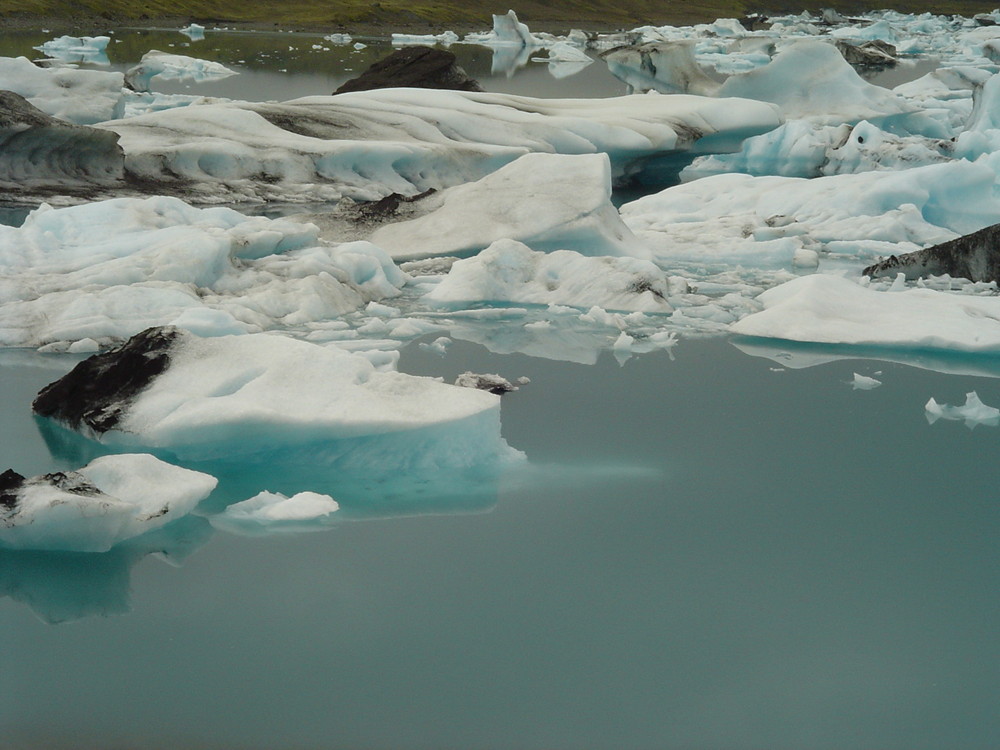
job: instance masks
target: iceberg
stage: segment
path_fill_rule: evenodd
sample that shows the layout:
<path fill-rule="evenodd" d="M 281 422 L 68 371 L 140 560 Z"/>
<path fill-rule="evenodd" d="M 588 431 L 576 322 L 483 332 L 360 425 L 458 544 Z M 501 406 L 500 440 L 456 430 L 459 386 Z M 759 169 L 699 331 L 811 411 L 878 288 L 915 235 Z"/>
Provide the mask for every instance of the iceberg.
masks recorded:
<path fill-rule="evenodd" d="M 45 53 L 48 57 L 69 62 L 77 62 L 104 65 L 109 65 L 110 62 L 106 54 L 106 49 L 111 39 L 107 36 L 89 37 L 91 36 L 76 37 L 65 35 L 49 41 L 34 48 Z"/>
<path fill-rule="evenodd" d="M 966 426 L 971 429 L 979 425 L 995 426 L 1000 425 L 1000 409 L 988 406 L 982 402 L 977 393 L 973 391 L 966 394 L 966 401 L 964 405 L 958 406 L 937 403 L 933 397 L 929 399 L 925 406 L 925 416 L 929 424 L 933 424 L 940 419 L 959 421 L 964 421 Z"/>
<path fill-rule="evenodd" d="M 683 95 L 663 97 L 637 95 L 600 100 L 578 99 L 549 100 L 495 93 L 393 88 L 305 98 L 282 103 L 223 102 L 198 104 L 100 124 L 120 136 L 127 176 L 164 192 L 181 191 L 190 199 L 217 202 L 240 199 L 301 201 L 343 198 L 377 200 L 395 192 L 406 196 L 476 180 L 529 152 L 573 154 L 607 153 L 616 182 L 637 177 L 658 158 L 736 150 L 745 138 L 773 129 L 782 122 L 774 105 L 747 100 L 707 98 Z"/>
<path fill-rule="evenodd" d="M 177 328 L 151 328 L 118 348 L 84 360 L 70 374 L 43 389 L 33 403 L 34 411 L 118 451 L 142 446 L 184 462 L 242 462 L 266 455 L 269 461 L 295 461 L 344 469 L 368 469 L 378 472 L 459 468 L 506 461 L 520 455 L 501 438 L 499 397 L 393 371 L 380 371 L 366 357 L 339 349 L 268 334 L 201 338 Z"/>
<path fill-rule="evenodd" d="M 163 526 L 187 514 L 216 487 L 217 479 L 206 474 L 170 465 L 148 454 L 124 454 L 99 457 L 75 472 L 57 472 L 27 479 L 10 469 L 0 476 L 0 547 L 19 549 L 104 552 L 123 541 Z"/>
<path fill-rule="evenodd" d="M 120 118 L 124 115 L 125 101 L 123 90 L 124 76 L 119 72 L 38 67 L 25 57 L 14 58 L 0 57 L 0 89 L 13 92 L 22 96 L 38 109 L 54 118 L 81 125 L 90 125 L 100 122 Z"/>
<path fill-rule="evenodd" d="M 383 251 L 366 241 L 350 242 L 332 246 L 319 243 L 317 226 L 288 220 L 251 217 L 223 207 L 198 209 L 170 196 L 143 199 L 121 198 L 58 209 L 45 206 L 31 213 L 21 227 L 0 227 L 0 345 L 62 350 L 88 338 L 103 346 L 117 343 L 152 325 L 174 324 L 208 335 L 254 332 L 276 328 L 307 330 L 312 326 L 365 306 L 368 302 L 397 295 L 407 278 Z"/>
<path fill-rule="evenodd" d="M 588 309 L 596 305 L 605 310 L 658 313 L 669 313 L 674 310 L 667 298 L 671 293 L 671 284 L 666 274 L 649 261 L 636 258 L 588 257 L 569 250 L 558 250 L 546 253 L 534 251 L 524 244 L 511 240 L 499 240 L 474 257 L 456 262 L 447 275 L 422 299 L 432 305 L 456 308 L 478 302 L 572 306 Z"/>
<path fill-rule="evenodd" d="M 125 85 L 137 92 L 149 92 L 152 79 L 157 78 L 163 80 L 186 81 L 197 83 L 219 80 L 238 74 L 236 72 L 217 62 L 153 50 L 144 53 L 138 65 L 129 68 L 124 75 Z"/>
<path fill-rule="evenodd" d="M 486 33 L 475 33 L 466 35 L 463 40 L 466 43 L 473 43 L 488 46 L 537 47 L 545 45 L 543 41 L 533 35 L 525 24 L 519 21 L 514 10 L 510 10 L 505 14 L 493 14 L 493 30 Z"/>
<path fill-rule="evenodd" d="M 814 274 L 790 281 L 765 291 L 758 298 L 764 309 L 733 324 L 732 333 L 745 336 L 842 345 L 921 350 L 947 350 L 980 353 L 1000 353 L 1000 298 L 994 294 L 983 296 L 923 288 L 908 288 L 884 291 L 875 289 L 848 278 L 824 274 Z"/>
<path fill-rule="evenodd" d="M 440 256 L 464 257 L 480 251 L 499 239 L 514 239 L 540 251 L 569 248 L 586 255 L 645 255 L 646 251 L 622 221 L 611 201 L 611 165 L 606 154 L 569 155 L 535 153 L 524 155 L 493 173 L 473 182 L 452 187 L 423 199 L 416 206 L 424 215 L 380 227 L 372 234 L 371 241 L 388 252 L 397 262 Z"/>

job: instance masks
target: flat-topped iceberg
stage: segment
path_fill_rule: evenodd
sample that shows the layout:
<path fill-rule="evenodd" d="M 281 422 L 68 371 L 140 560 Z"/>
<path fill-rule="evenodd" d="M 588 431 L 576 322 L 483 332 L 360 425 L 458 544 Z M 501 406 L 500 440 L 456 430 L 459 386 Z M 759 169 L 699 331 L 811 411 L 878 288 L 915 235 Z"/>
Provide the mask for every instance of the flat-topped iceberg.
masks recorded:
<path fill-rule="evenodd" d="M 830 344 L 923 350 L 942 349 L 966 352 L 1000 353 L 1000 298 L 993 291 L 985 296 L 921 288 L 894 287 L 887 291 L 873 288 L 852 279 L 824 274 L 814 274 L 793 280 L 764 292 L 758 299 L 765 309 L 736 322 L 731 329 L 733 333 L 748 336 Z"/>
<path fill-rule="evenodd" d="M 35 48 L 51 58 L 71 62 L 83 62 L 91 64 L 110 65 L 106 52 L 107 47 L 112 38 L 105 35 L 92 37 L 88 36 L 77 37 L 65 35 L 45 42 Z"/>
<path fill-rule="evenodd" d="M 318 242 L 316 226 L 287 220 L 248 216 L 224 207 L 198 209 L 172 197 L 145 199 L 122 198 L 58 209 L 45 206 L 31 213 L 21 227 L 0 227 L 0 346 L 65 348 L 86 339 L 104 346 L 121 341 L 152 325 L 176 324 L 206 335 L 252 332 L 276 328 L 299 328 L 334 319 L 371 301 L 397 295 L 406 278 L 383 251 L 364 241 L 332 246 Z"/>
<path fill-rule="evenodd" d="M 747 137 L 775 128 L 782 122 L 774 105 L 755 101 L 684 96 L 630 96 L 607 99 L 539 99 L 498 93 L 395 88 L 304 98 L 282 103 L 208 102 L 101 124 L 120 135 L 128 175 L 163 191 L 181 190 L 192 199 L 219 201 L 239 198 L 301 200 L 347 197 L 376 200 L 395 192 L 410 195 L 476 180 L 527 153 L 609 154 L 614 180 L 630 179 L 644 172 L 648 162 L 680 154 L 732 151 Z"/>
<path fill-rule="evenodd" d="M 415 218 L 386 225 L 373 232 L 371 241 L 389 252 L 396 261 L 403 261 L 438 256 L 466 256 L 484 249 L 496 240 L 514 239 L 540 251 L 568 248 L 586 255 L 645 255 L 645 250 L 622 221 L 611 200 L 611 166 L 606 154 L 568 155 L 536 153 L 525 155 L 477 181 L 453 187 L 421 200 L 417 209 L 427 212 Z"/>
<path fill-rule="evenodd" d="M 100 457 L 77 471 L 60 472 L 26 479 L 10 470 L 0 476 L 0 547 L 23 549 L 103 552 L 123 541 L 158 528 L 187 514 L 216 487 L 216 479 L 209 475 L 168 464 L 148 454 L 125 454 Z"/>
<path fill-rule="evenodd" d="M 87 359 L 65 377 L 40 391 L 33 410 L 120 451 L 140 446 L 177 457 L 181 461 L 238 461 L 264 457 L 350 469 L 366 468 L 380 472 L 410 469 L 459 468 L 508 459 L 517 454 L 500 437 L 500 406 L 498 396 L 392 371 L 379 371 L 367 358 L 338 349 L 267 334 L 202 338 L 176 328 L 150 328 L 119 348 Z"/>

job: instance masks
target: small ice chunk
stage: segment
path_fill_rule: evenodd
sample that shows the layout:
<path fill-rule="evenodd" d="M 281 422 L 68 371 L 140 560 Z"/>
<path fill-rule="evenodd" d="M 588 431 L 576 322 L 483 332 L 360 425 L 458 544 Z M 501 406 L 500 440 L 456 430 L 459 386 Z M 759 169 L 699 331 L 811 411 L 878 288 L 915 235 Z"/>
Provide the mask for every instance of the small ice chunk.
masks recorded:
<path fill-rule="evenodd" d="M 518 390 L 518 387 L 513 385 L 510 381 L 497 374 L 478 374 L 467 371 L 457 377 L 455 384 L 457 386 L 484 390 L 497 395 Z"/>
<path fill-rule="evenodd" d="M 852 384 L 853 390 L 872 390 L 882 385 L 882 382 L 874 378 L 856 373 L 854 372 Z"/>
<path fill-rule="evenodd" d="M 245 535 L 259 535 L 278 532 L 318 531 L 330 527 L 332 514 L 339 510 L 339 504 L 330 496 L 307 491 L 287 497 L 283 494 L 264 491 L 255 496 L 229 506 L 223 512 L 208 519 L 213 527 L 227 532 Z"/>
<path fill-rule="evenodd" d="M 933 424 L 940 419 L 956 421 L 964 420 L 966 426 L 971 429 L 981 424 L 994 427 L 1000 425 L 1000 409 L 988 406 L 983 403 L 976 392 L 972 391 L 966 394 L 966 401 L 964 405 L 958 406 L 937 403 L 932 396 L 925 405 L 925 416 L 929 424 Z"/>

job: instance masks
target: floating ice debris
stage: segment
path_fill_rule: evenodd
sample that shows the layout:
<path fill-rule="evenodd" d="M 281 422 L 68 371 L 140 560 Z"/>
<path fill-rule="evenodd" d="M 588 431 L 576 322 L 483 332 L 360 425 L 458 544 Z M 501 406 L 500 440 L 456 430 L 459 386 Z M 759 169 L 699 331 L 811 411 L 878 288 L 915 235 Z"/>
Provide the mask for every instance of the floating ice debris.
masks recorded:
<path fill-rule="evenodd" d="M 181 33 L 189 37 L 193 41 L 203 40 L 205 33 L 205 27 L 193 22 L 187 26 L 180 29 L 180 33 Z"/>
<path fill-rule="evenodd" d="M 339 510 L 339 505 L 332 497 L 314 492 L 301 492 L 288 497 L 280 493 L 264 491 L 251 498 L 231 505 L 221 513 L 207 518 L 214 528 L 227 532 L 251 536 L 274 533 L 316 531 L 328 528 L 336 519 L 332 514 Z"/>
<path fill-rule="evenodd" d="M 346 33 L 334 33 L 325 36 L 322 38 L 334 44 L 341 45 L 345 45 L 350 44 L 353 40 L 351 35 Z"/>
<path fill-rule="evenodd" d="M 448 46 L 459 41 L 460 37 L 454 32 L 449 30 L 438 34 L 427 34 L 423 35 L 400 33 L 392 33 L 391 38 L 391 42 L 393 46 L 421 45 L 427 45 L 440 44 L 444 46 Z"/>
<path fill-rule="evenodd" d="M 929 424 L 933 424 L 940 419 L 959 421 L 964 419 L 965 425 L 971 429 L 979 425 L 994 426 L 1000 425 L 1000 409 L 984 405 L 975 391 L 966 394 L 966 403 L 961 406 L 953 406 L 945 404 L 938 404 L 932 396 L 925 406 L 925 415 Z"/>
<path fill-rule="evenodd" d="M 483 390 L 497 395 L 518 390 L 518 387 L 514 385 L 507 379 L 497 374 L 479 374 L 466 371 L 458 376 L 455 382 L 455 386 Z"/>
<path fill-rule="evenodd" d="M 31 213 L 20 228 L 0 226 L 0 271 L 3 275 L 4 300 L 0 303 L 0 345 L 64 349 L 77 340 L 93 339 L 105 346 L 122 340 L 152 325 L 175 324 L 208 335 L 310 326 L 399 293 L 406 279 L 385 253 L 367 242 L 346 243 L 333 247 L 318 243 L 316 226 L 282 219 L 246 216 L 227 208 L 196 209 L 175 198 L 157 197 L 145 199 L 123 198 L 60 209 L 45 206 Z"/>
<path fill-rule="evenodd" d="M 12 58 L 0 57 L 0 89 L 14 92 L 22 96 L 41 111 L 56 118 L 77 124 L 88 125 L 122 117 L 124 113 L 125 101 L 122 88 L 124 80 L 122 73 L 118 72 L 39 67 L 24 57 Z"/>
<path fill-rule="evenodd" d="M 499 240 L 475 257 L 457 261 L 445 278 L 423 297 L 424 301 L 436 306 L 455 308 L 479 301 L 545 305 L 555 304 L 586 308 L 597 305 L 612 310 L 670 313 L 673 309 L 667 297 L 671 294 L 671 283 L 666 274 L 651 262 L 637 258 L 611 257 L 590 257 L 568 250 L 559 250 L 548 253 L 535 251 L 514 240 Z"/>
<path fill-rule="evenodd" d="M 217 62 L 152 50 L 143 55 L 138 65 L 131 68 L 125 73 L 125 83 L 136 92 L 149 92 L 152 79 L 157 78 L 162 80 L 183 81 L 199 83 L 224 79 L 238 73 Z"/>
<path fill-rule="evenodd" d="M 882 385 L 882 382 L 872 377 L 866 376 L 856 373 L 853 374 L 852 388 L 854 390 L 872 390 Z"/>
<path fill-rule="evenodd" d="M 442 336 L 429 343 L 423 341 L 419 346 L 423 349 L 428 350 L 443 356 L 447 352 L 447 348 L 453 343 L 450 338 Z"/>
<path fill-rule="evenodd" d="M 124 454 L 98 458 L 76 472 L 60 472 L 27 479 L 9 470 L 0 476 L 0 548 L 102 552 L 125 540 L 162 526 L 188 513 L 216 487 L 216 479 L 206 474 L 170 465 L 148 454 Z"/>
<path fill-rule="evenodd" d="M 65 377 L 42 390 L 33 404 L 34 411 L 116 449 L 140 444 L 191 461 L 237 461 L 252 457 L 385 472 L 413 469 L 456 468 L 507 460 L 519 455 L 500 437 L 500 405 L 497 396 L 400 373 L 379 371 L 368 358 L 338 349 L 266 334 L 201 338 L 175 328 L 154 328 L 141 333 L 120 348 L 88 358 Z"/>
<path fill-rule="evenodd" d="M 525 155 L 480 180 L 451 188 L 423 199 L 410 209 L 426 213 L 416 218 L 387 225 L 373 232 L 372 242 L 386 250 L 399 262 L 443 255 L 462 257 L 481 251 L 496 240 L 514 239 L 538 251 L 570 248 L 584 255 L 647 255 L 646 251 L 623 223 L 611 200 L 611 166 L 605 154 L 564 155 L 536 153 Z"/>
<path fill-rule="evenodd" d="M 514 10 L 509 10 L 505 15 L 493 14 L 493 28 L 491 32 L 467 34 L 462 41 L 466 43 L 471 43 L 491 46 L 536 47 L 542 46 L 544 42 L 533 35 L 525 24 L 519 21 Z"/>

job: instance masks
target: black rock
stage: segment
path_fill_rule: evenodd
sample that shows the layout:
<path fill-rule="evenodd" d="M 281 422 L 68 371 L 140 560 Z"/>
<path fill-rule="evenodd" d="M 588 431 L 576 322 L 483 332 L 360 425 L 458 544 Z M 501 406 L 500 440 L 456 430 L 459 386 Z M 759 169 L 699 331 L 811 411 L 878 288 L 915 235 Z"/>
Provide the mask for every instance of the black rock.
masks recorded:
<path fill-rule="evenodd" d="M 33 403 L 33 409 L 36 414 L 54 419 L 74 429 L 84 428 L 99 434 L 114 428 L 125 414 L 131 401 L 169 366 L 171 351 L 180 334 L 178 329 L 171 327 L 158 327 L 148 329 L 134 336 L 122 346 L 93 356 L 79 363 L 71 372 L 41 390 Z"/>
<path fill-rule="evenodd" d="M 859 45 L 855 45 L 838 39 L 835 45 L 847 62 L 858 71 L 880 70 L 895 66 L 898 62 L 896 49 L 894 45 L 880 40 L 872 40 Z"/>
<path fill-rule="evenodd" d="M 4 507 L 8 509 L 12 509 L 17 505 L 18 499 L 18 493 L 25 482 L 26 478 L 13 470 L 9 469 L 0 474 L 0 507 Z"/>
<path fill-rule="evenodd" d="M 0 186 L 11 191 L 54 189 L 67 186 L 91 185 L 105 186 L 121 182 L 124 172 L 124 153 L 118 142 L 119 135 L 111 131 L 74 124 L 52 117 L 37 108 L 20 95 L 10 91 L 0 90 Z"/>
<path fill-rule="evenodd" d="M 454 53 L 425 46 L 412 46 L 397 50 L 385 58 L 375 63 L 366 71 L 359 76 L 346 82 L 336 90 L 334 94 L 392 87 L 408 87 L 470 91 L 484 91 L 479 83 L 468 76 L 457 63 Z"/>
<path fill-rule="evenodd" d="M 908 280 L 923 276 L 948 274 L 953 277 L 965 278 L 974 281 L 1000 281 L 1000 223 L 969 234 L 928 248 L 898 256 L 891 256 L 864 269 L 863 274 L 871 277 L 892 276 L 902 272 Z"/>

